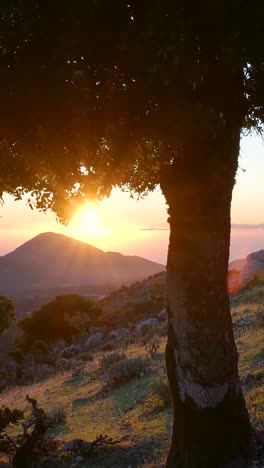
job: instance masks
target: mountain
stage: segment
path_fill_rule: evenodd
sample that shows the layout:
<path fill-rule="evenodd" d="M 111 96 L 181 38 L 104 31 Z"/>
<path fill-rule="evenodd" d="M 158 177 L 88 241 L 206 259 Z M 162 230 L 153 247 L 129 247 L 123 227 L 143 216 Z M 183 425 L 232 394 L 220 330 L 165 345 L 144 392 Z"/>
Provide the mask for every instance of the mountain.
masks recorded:
<path fill-rule="evenodd" d="M 235 293 L 245 286 L 248 283 L 257 275 L 264 273 L 264 249 L 250 254 L 244 259 L 238 260 L 230 263 L 229 268 L 229 284 L 231 293 Z"/>
<path fill-rule="evenodd" d="M 232 270 L 236 270 L 241 271 L 244 266 L 245 266 L 246 262 L 246 258 L 242 259 L 238 259 L 230 262 L 228 267 L 229 271 Z"/>
<path fill-rule="evenodd" d="M 36 236 L 5 256 L 0 257 L 0 294 L 13 293 L 25 290 L 33 290 L 47 288 L 60 288 L 81 285 L 126 285 L 142 279 L 166 269 L 163 265 L 145 259 L 137 256 L 128 256 L 113 252 L 105 252 L 93 246 L 58 233 L 47 232 Z"/>

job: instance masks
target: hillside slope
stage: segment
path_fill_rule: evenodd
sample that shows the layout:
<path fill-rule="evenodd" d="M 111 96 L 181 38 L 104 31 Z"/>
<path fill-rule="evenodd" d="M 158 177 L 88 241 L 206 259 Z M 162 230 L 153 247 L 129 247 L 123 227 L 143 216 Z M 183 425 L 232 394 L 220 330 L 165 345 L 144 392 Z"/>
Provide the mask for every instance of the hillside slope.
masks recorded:
<path fill-rule="evenodd" d="M 166 339 L 161 336 L 159 353 L 152 360 L 148 357 L 143 338 L 139 336 L 135 343 L 122 346 L 122 352 L 129 358 L 146 358 L 145 370 L 140 375 L 110 391 L 104 391 L 110 374 L 102 368 L 102 360 L 106 353 L 99 349 L 93 349 L 93 360 L 84 365 L 76 366 L 76 359 L 72 364 L 72 370 L 60 373 L 36 385 L 25 387 L 16 387 L 2 395 L 1 403 L 12 408 L 18 407 L 28 412 L 29 408 L 25 400 L 25 394 L 37 399 L 41 406 L 48 411 L 64 407 L 68 419 L 54 430 L 50 434 L 66 441 L 76 438 L 92 441 L 100 434 L 106 434 L 121 443 L 100 451 L 93 457 L 82 461 L 77 466 L 93 468 L 141 468 L 160 467 L 166 456 L 172 419 L 172 413 L 169 402 L 164 399 L 164 385 L 166 385 L 164 353 Z M 240 358 L 239 367 L 242 385 L 253 426 L 260 430 L 264 430 L 264 358 L 263 337 L 264 323 L 259 314 L 260 304 L 251 304 L 249 310 L 246 302 L 232 309 L 235 334 Z M 255 460 L 249 467 L 263 466 L 264 460 Z M 155 333 L 160 334 L 158 328 Z"/>

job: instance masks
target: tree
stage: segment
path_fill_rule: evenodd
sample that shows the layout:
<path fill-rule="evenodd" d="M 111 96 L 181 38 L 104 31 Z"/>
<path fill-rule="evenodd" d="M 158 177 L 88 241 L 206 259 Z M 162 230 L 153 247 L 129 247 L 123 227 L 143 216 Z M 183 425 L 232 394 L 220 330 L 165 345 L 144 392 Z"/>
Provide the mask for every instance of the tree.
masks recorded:
<path fill-rule="evenodd" d="M 88 326 L 88 320 L 91 325 L 96 326 L 99 322 L 101 311 L 93 302 L 86 298 L 75 294 L 57 296 L 55 299 L 44 305 L 38 310 L 34 311 L 28 316 L 19 321 L 18 325 L 24 333 L 17 338 L 17 344 L 25 351 L 33 352 L 33 348 L 37 349 L 43 353 L 45 344 L 49 344 L 59 339 L 70 340 L 72 336 L 78 333 L 78 328 L 76 330 L 74 318 L 81 316 L 87 318 L 87 328 Z M 42 351 L 39 349 L 42 345 Z"/>
<path fill-rule="evenodd" d="M 156 0 L 150 1 L 132 0 L 128 3 L 118 0 L 72 1 L 44 3 L 29 0 L 26 7 L 20 2 L 14 0 L 1 3 L 3 25 L 1 65 L 1 110 L 2 114 L 0 174 L 1 191 L 12 194 L 17 199 L 30 192 L 29 205 L 42 210 L 52 209 L 62 221 L 67 221 L 74 207 L 83 200 L 108 196 L 115 185 L 143 196 L 160 184 L 167 203 L 171 230 L 167 266 L 169 329 L 166 358 L 174 411 L 173 436 L 166 467 L 197 468 L 245 466 L 250 455 L 251 430 L 238 376 L 236 350 L 233 335 L 227 286 L 227 276 L 230 234 L 230 206 L 237 168 L 241 132 L 255 128 L 260 131 L 264 115 L 264 42 L 263 33 L 264 4 L 259 0 L 211 0 Z"/>
<path fill-rule="evenodd" d="M 4 296 L 0 296 L 0 334 L 2 334 L 14 323 L 15 319 L 15 310 L 13 302 L 8 298 Z"/>

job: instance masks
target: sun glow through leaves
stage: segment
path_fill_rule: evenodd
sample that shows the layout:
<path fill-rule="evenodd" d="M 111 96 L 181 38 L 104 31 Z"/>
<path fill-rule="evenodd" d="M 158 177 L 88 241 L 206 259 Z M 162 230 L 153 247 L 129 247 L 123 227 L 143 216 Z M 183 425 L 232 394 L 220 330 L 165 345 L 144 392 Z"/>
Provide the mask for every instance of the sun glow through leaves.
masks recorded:
<path fill-rule="evenodd" d="M 103 224 L 101 217 L 98 210 L 97 211 L 95 207 L 86 206 L 78 211 L 74 217 L 73 222 L 76 227 L 80 232 L 80 234 L 88 236 L 97 237 L 104 236 L 111 233 L 111 229 Z"/>

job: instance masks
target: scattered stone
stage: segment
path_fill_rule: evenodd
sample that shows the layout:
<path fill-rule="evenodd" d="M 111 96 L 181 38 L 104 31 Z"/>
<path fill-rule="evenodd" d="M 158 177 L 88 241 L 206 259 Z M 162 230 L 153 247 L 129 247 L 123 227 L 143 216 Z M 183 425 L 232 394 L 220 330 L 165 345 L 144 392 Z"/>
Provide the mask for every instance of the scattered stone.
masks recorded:
<path fill-rule="evenodd" d="M 93 348 L 91 347 L 97 346 L 103 343 L 104 336 L 102 332 L 98 332 L 90 336 L 87 340 L 85 344 L 85 348 L 88 349 Z"/>
<path fill-rule="evenodd" d="M 129 330 L 126 328 L 122 328 L 114 330 L 110 333 L 109 338 L 115 339 L 116 341 L 120 342 L 127 338 L 129 335 Z"/>
<path fill-rule="evenodd" d="M 253 320 L 254 320 L 253 316 L 245 316 L 247 317 L 242 317 L 238 319 L 234 322 L 234 327 L 237 328 L 243 327 L 247 327 L 251 325 L 252 325 Z"/>
<path fill-rule="evenodd" d="M 82 346 L 77 344 L 73 344 L 67 349 L 73 353 L 81 353 L 82 351 Z"/>
<path fill-rule="evenodd" d="M 255 380 L 255 376 L 251 373 L 246 373 L 245 375 L 241 377 L 240 381 L 242 386 L 251 385 Z"/>
<path fill-rule="evenodd" d="M 70 441 L 65 443 L 61 448 L 60 451 L 61 453 L 66 452 L 78 451 L 79 450 L 82 448 L 84 441 L 83 439 L 74 439 Z"/>
<path fill-rule="evenodd" d="M 149 318 L 149 319 L 139 322 L 136 326 L 136 333 L 141 333 L 144 331 L 153 327 L 156 327 L 158 324 L 158 320 L 155 318 Z"/>

